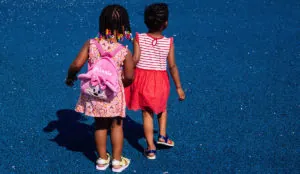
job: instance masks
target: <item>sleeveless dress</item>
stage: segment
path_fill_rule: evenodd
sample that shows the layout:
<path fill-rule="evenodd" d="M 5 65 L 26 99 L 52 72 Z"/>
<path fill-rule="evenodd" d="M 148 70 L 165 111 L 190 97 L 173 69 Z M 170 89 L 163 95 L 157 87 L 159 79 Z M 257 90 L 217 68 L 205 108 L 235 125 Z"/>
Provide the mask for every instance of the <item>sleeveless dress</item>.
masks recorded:
<path fill-rule="evenodd" d="M 140 59 L 136 67 L 135 72 L 134 82 L 130 86 L 125 89 L 126 102 L 128 109 L 133 110 L 144 110 L 152 112 L 156 114 L 166 111 L 170 90 L 170 86 L 168 74 L 166 70 L 167 66 L 167 57 L 169 53 L 170 47 L 173 42 L 173 38 L 168 38 L 164 37 L 160 38 L 154 38 L 146 33 L 141 33 L 143 34 L 136 33 L 136 39 L 139 45 L 141 52 Z"/>
<path fill-rule="evenodd" d="M 123 62 L 128 51 L 127 47 L 123 47 L 113 58 L 118 68 L 119 84 L 120 90 L 115 98 L 111 101 L 106 101 L 81 93 L 79 99 L 75 108 L 75 111 L 82 113 L 88 116 L 97 117 L 119 117 L 117 116 L 125 117 L 125 109 L 126 109 L 124 88 L 122 81 L 122 70 Z M 100 58 L 100 53 L 99 53 L 96 45 L 93 43 L 98 41 L 92 38 L 90 41 L 89 53 L 88 66 L 92 66 L 95 61 Z M 100 43 L 104 51 L 108 52 L 112 51 L 117 48 L 121 44 L 117 43 L 111 43 L 101 38 Z"/>

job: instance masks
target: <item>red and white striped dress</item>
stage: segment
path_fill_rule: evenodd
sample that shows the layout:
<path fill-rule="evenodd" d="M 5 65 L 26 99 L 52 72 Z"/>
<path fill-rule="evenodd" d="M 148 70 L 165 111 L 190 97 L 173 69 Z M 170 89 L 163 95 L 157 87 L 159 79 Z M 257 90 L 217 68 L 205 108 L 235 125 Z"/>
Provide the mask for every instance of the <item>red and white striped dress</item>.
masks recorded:
<path fill-rule="evenodd" d="M 173 38 L 162 37 L 160 38 L 155 38 L 150 35 L 146 33 L 141 33 L 143 34 L 136 33 L 136 39 L 139 45 L 141 53 L 139 62 L 137 63 L 135 73 L 135 78 L 133 84 L 125 89 L 126 102 L 128 109 L 133 110 L 146 110 L 158 114 L 162 112 L 166 111 L 167 106 L 167 102 L 169 95 L 170 91 L 170 87 L 168 74 L 166 70 L 167 68 L 167 59 L 169 52 L 171 46 L 173 42 Z"/>

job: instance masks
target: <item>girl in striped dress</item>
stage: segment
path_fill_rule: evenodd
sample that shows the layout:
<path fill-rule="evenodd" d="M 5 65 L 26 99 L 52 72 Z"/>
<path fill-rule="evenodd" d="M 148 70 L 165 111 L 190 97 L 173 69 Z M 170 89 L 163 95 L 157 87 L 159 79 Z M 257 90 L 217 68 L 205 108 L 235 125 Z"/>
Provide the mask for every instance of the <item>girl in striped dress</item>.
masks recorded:
<path fill-rule="evenodd" d="M 157 114 L 159 125 L 159 135 L 157 140 L 157 144 L 173 147 L 175 142 L 168 138 L 166 131 L 167 115 L 167 101 L 169 96 L 170 88 L 169 79 L 167 69 L 167 63 L 171 75 L 175 84 L 180 101 L 185 99 L 185 94 L 182 88 L 177 67 L 175 62 L 173 38 L 167 38 L 162 35 L 163 30 L 166 29 L 168 22 L 168 6 L 164 3 L 156 3 L 146 7 L 144 17 L 145 23 L 149 31 L 146 33 L 136 33 L 136 36 L 134 40 L 134 52 L 133 59 L 136 63 L 135 76 L 134 82 L 127 88 L 125 90 L 126 101 L 128 109 L 133 110 L 142 110 L 144 131 L 148 147 L 144 151 L 145 156 L 149 159 L 156 159 L 156 147 L 153 141 L 153 115 Z"/>

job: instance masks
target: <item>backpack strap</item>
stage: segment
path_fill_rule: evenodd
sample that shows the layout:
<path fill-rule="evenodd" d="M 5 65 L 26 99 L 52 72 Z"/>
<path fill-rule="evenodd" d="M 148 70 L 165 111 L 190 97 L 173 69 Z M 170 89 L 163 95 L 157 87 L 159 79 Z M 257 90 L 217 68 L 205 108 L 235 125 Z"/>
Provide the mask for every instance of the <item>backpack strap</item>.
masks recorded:
<path fill-rule="evenodd" d="M 99 52 L 101 56 L 105 56 L 103 55 L 108 54 L 111 56 L 109 57 L 114 57 L 123 47 L 123 45 L 121 44 L 114 50 L 110 52 L 108 52 L 104 51 L 102 47 L 99 42 L 95 40 L 94 43 L 96 45 Z"/>
<path fill-rule="evenodd" d="M 109 53 L 111 56 L 112 57 L 114 57 L 123 47 L 123 46 L 121 43 L 118 47 Z"/>
<path fill-rule="evenodd" d="M 97 47 L 98 51 L 99 51 L 100 55 L 104 55 L 105 53 L 105 52 L 102 47 L 96 39 L 94 42 L 94 43 Z"/>

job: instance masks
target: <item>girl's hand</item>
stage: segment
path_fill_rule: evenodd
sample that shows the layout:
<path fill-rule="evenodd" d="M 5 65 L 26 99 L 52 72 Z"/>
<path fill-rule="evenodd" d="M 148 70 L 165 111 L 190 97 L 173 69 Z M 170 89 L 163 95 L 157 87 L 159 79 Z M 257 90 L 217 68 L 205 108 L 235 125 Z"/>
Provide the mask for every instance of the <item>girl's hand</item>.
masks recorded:
<path fill-rule="evenodd" d="M 65 80 L 65 84 L 68 86 L 72 87 L 74 85 L 74 81 L 78 80 L 77 79 L 76 75 L 74 78 L 69 78 L 69 77 Z"/>
<path fill-rule="evenodd" d="M 76 75 L 84 65 L 87 61 L 89 56 L 88 54 L 89 52 L 89 45 L 90 41 L 89 40 L 85 42 L 85 43 L 81 49 L 79 53 L 75 59 L 72 63 L 69 68 L 67 77 L 65 81 L 65 84 L 69 86 L 73 86 L 74 85 L 74 81 L 78 80 L 77 79 Z"/>
<path fill-rule="evenodd" d="M 176 89 L 179 97 L 179 100 L 182 101 L 185 99 L 185 94 L 182 88 L 181 87 Z"/>
<path fill-rule="evenodd" d="M 181 86 L 181 84 L 179 74 L 176 63 L 175 62 L 174 48 L 174 44 L 172 42 L 168 56 L 168 62 L 169 70 L 175 84 L 177 93 L 178 93 L 179 99 L 181 101 L 183 101 L 185 98 L 185 94 Z"/>

